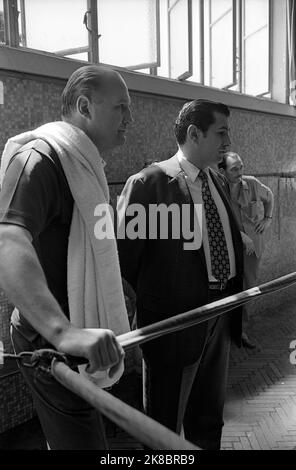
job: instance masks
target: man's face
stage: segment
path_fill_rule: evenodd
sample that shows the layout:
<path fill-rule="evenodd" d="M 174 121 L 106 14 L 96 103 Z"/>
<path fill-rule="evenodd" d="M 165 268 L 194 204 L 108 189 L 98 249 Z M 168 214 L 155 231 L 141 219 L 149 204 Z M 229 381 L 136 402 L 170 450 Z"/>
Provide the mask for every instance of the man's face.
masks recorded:
<path fill-rule="evenodd" d="M 109 77 L 111 78 L 106 84 L 103 91 L 99 93 L 94 93 L 91 102 L 91 116 L 88 125 L 88 135 L 100 151 L 111 150 L 114 146 L 125 144 L 127 125 L 132 121 L 132 117 L 130 107 L 130 97 L 125 83 L 119 75 Z"/>
<path fill-rule="evenodd" d="M 229 126 L 228 117 L 223 114 L 216 112 L 214 112 L 215 121 L 208 129 L 205 134 L 201 138 L 199 143 L 200 145 L 199 152 L 202 156 L 202 159 L 206 166 L 217 165 L 221 160 L 223 155 L 229 148 L 231 142 L 229 135 Z"/>
<path fill-rule="evenodd" d="M 241 181 L 241 179 L 243 172 L 243 165 L 242 161 L 239 156 L 235 157 L 232 157 L 228 156 L 226 162 L 226 168 L 224 171 L 224 173 L 229 182 L 233 183 L 237 183 Z"/>

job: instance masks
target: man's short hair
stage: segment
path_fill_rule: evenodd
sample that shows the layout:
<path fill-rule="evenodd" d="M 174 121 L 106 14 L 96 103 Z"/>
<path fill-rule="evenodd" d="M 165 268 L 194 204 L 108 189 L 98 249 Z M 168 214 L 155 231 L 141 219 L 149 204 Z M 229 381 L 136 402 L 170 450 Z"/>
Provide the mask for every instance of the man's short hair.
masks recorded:
<path fill-rule="evenodd" d="M 109 69 L 105 67 L 101 66 L 89 65 L 91 66 L 84 66 L 76 70 L 70 77 L 63 91 L 62 96 L 62 116 L 66 117 L 71 115 L 75 108 L 76 103 L 79 96 L 83 95 L 91 100 L 93 92 L 98 91 L 102 85 L 102 78 Z"/>
<path fill-rule="evenodd" d="M 176 139 L 179 145 L 183 145 L 186 141 L 188 127 L 193 124 L 205 134 L 211 125 L 215 123 L 215 118 L 214 114 L 215 112 L 223 114 L 228 117 L 230 114 L 229 107 L 222 103 L 199 99 L 186 103 L 182 108 L 176 120 L 174 128 Z"/>
<path fill-rule="evenodd" d="M 218 168 L 226 170 L 227 166 L 227 158 L 230 157 L 236 158 L 240 156 L 235 152 L 233 152 L 229 151 L 229 152 L 224 153 L 222 159 L 218 164 Z"/>

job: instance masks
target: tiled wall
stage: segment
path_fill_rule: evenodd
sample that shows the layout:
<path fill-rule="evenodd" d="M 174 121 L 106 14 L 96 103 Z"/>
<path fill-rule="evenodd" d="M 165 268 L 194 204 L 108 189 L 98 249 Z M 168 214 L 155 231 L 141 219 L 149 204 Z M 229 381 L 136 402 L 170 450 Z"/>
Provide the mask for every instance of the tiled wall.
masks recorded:
<path fill-rule="evenodd" d="M 26 384 L 22 378 L 21 373 L 13 374 L 0 379 L 0 433 L 4 432 L 30 419 L 34 415 L 34 411 L 32 399 Z"/>
<path fill-rule="evenodd" d="M 126 145 L 116 149 L 109 154 L 104 156 L 108 163 L 106 170 L 109 182 L 123 181 L 131 174 L 142 168 L 145 162 L 155 159 L 161 160 L 170 157 L 177 150 L 173 134 L 173 126 L 174 120 L 183 102 L 182 100 L 159 97 L 136 93 L 131 93 L 134 122 L 130 129 Z M 244 161 L 246 174 L 262 173 L 266 174 L 296 171 L 296 120 L 263 113 L 233 109 L 231 115 L 232 150 L 239 152 Z M 0 68 L 0 79 L 4 84 L 4 104 L 0 106 L 0 151 L 2 151 L 7 138 L 46 122 L 59 119 L 60 111 L 60 96 L 64 85 L 63 81 L 3 72 Z M 296 184 L 294 179 L 286 179 L 273 176 L 261 177 L 263 182 L 271 187 L 275 195 L 275 210 L 271 228 L 266 237 L 266 246 L 260 274 L 260 281 L 264 282 L 295 270 L 296 252 Z M 269 295 L 264 301 L 257 301 L 254 310 L 258 312 L 270 304 L 280 304 L 284 298 L 296 295 L 295 287 L 278 294 Z M 111 192 L 113 197 L 121 186 L 112 187 Z"/>
<path fill-rule="evenodd" d="M 134 122 L 131 126 L 125 146 L 117 148 L 105 156 L 108 163 L 106 170 L 109 182 L 123 181 L 131 174 L 141 169 L 146 161 L 157 159 L 161 160 L 170 157 L 176 150 L 173 129 L 174 120 L 183 102 L 183 100 L 166 98 L 135 93 L 131 93 Z M 231 127 L 232 149 L 240 153 L 244 161 L 246 174 L 262 173 L 269 174 L 296 170 L 296 119 L 236 109 L 231 112 Z M 4 105 L 0 105 L 0 153 L 2 151 L 7 138 L 46 122 L 60 119 L 60 97 L 64 84 L 63 80 L 54 80 L 39 77 L 2 73 L 0 68 L 0 79 L 4 84 Z M 264 280 L 293 271 L 295 262 L 295 230 L 296 220 L 294 210 L 296 201 L 295 180 L 272 176 L 260 178 L 274 190 L 276 205 L 271 229 L 266 238 L 267 245 L 260 277 Z M 122 186 L 111 186 L 111 192 L 113 197 Z"/>

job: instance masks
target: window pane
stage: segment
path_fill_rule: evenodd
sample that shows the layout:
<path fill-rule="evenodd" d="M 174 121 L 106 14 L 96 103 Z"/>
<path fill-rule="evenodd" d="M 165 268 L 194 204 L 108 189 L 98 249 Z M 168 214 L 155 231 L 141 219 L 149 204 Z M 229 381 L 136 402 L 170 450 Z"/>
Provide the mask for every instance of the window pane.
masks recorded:
<path fill-rule="evenodd" d="M 223 14 L 232 7 L 232 0 L 211 0 L 211 23 L 215 21 Z"/>
<path fill-rule="evenodd" d="M 0 44 L 4 44 L 5 42 L 5 38 L 4 21 L 3 2 L 3 0 L 0 0 Z"/>
<path fill-rule="evenodd" d="M 156 0 L 98 0 L 98 25 L 100 37 L 99 44 L 99 58 L 100 62 L 125 67 L 137 68 L 137 65 L 152 65 L 157 63 L 157 38 L 156 15 Z"/>
<path fill-rule="evenodd" d="M 25 9 L 19 17 L 19 27 L 23 36 L 24 34 L 23 28 L 26 32 L 23 44 L 28 47 L 45 51 L 54 52 L 88 46 L 88 33 L 83 23 L 84 14 L 87 10 L 87 0 L 52 0 L 48 1 L 32 0 L 24 0 Z M 87 60 L 87 53 L 83 55 L 79 54 L 79 58 Z"/>
<path fill-rule="evenodd" d="M 232 23 L 233 15 L 232 10 L 229 13 L 212 26 L 211 62 L 211 80 L 210 84 L 215 87 L 222 88 L 228 86 L 233 83 L 233 25 Z"/>
<path fill-rule="evenodd" d="M 268 28 L 266 27 L 245 40 L 245 93 L 253 95 L 257 95 L 265 93 L 269 91 L 269 85 L 268 81 L 269 71 L 268 32 Z"/>
<path fill-rule="evenodd" d="M 246 36 L 257 30 L 263 26 L 268 25 L 269 11 L 269 5 L 268 7 L 269 1 L 267 0 L 245 0 L 244 5 L 245 3 L 245 36 Z"/>
<path fill-rule="evenodd" d="M 200 54 L 200 0 L 193 0 L 192 3 L 192 43 L 193 65 L 192 76 L 188 80 L 196 82 L 201 82 Z"/>
<path fill-rule="evenodd" d="M 169 73 L 168 58 L 169 54 L 168 43 L 168 0 L 160 0 L 160 65 L 157 70 L 157 75 L 164 77 L 169 77 Z"/>
<path fill-rule="evenodd" d="M 188 28 L 188 0 L 179 0 L 170 11 L 169 19 L 170 23 L 170 78 L 178 78 L 189 70 L 189 65 Z"/>

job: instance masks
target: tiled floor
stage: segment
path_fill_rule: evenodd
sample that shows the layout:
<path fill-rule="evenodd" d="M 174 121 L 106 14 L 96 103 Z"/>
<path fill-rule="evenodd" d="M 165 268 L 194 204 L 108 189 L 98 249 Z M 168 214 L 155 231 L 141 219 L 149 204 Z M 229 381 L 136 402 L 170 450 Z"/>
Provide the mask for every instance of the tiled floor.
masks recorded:
<path fill-rule="evenodd" d="M 291 341 L 296 340 L 296 306 L 288 303 L 276 311 L 267 311 L 260 316 L 260 321 L 252 328 L 252 338 L 256 340 L 257 348 L 253 350 L 232 348 L 229 376 L 228 397 L 224 414 L 225 424 L 223 432 L 222 449 L 266 449 L 280 450 L 296 448 L 296 366 L 290 363 L 290 355 L 293 349 L 289 349 Z"/>
<path fill-rule="evenodd" d="M 290 303 L 283 305 L 280 311 L 267 311 L 260 315 L 260 319 L 250 332 L 257 345 L 256 349 L 251 350 L 232 348 L 229 376 L 228 398 L 225 407 L 225 422 L 222 441 L 222 449 L 226 450 L 257 449 L 263 450 L 268 449 L 280 450 L 296 448 L 296 367 L 290 363 L 290 342 L 296 338 L 296 307 Z M 0 436 L 0 449 L 45 449 L 45 442 L 37 418 L 5 433 Z M 142 449 L 141 444 L 111 423 L 106 421 L 108 438 L 112 449 Z M 141 389 L 140 377 L 134 374 L 114 393 L 122 396 L 124 400 L 139 404 Z"/>

